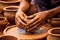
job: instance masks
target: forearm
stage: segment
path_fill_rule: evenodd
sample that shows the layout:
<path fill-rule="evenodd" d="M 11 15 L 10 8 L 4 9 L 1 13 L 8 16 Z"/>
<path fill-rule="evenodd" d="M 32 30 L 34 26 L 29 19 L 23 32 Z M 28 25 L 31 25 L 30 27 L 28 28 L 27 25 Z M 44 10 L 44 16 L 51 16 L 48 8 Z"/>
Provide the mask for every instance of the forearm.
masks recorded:
<path fill-rule="evenodd" d="M 59 14 L 60 10 L 60 6 L 59 6 L 55 8 L 47 11 L 48 13 L 48 18 L 50 18 L 58 14 Z"/>
<path fill-rule="evenodd" d="M 30 2 L 27 0 L 22 0 L 20 4 L 19 10 L 20 9 L 24 12 L 26 12 L 30 7 Z"/>

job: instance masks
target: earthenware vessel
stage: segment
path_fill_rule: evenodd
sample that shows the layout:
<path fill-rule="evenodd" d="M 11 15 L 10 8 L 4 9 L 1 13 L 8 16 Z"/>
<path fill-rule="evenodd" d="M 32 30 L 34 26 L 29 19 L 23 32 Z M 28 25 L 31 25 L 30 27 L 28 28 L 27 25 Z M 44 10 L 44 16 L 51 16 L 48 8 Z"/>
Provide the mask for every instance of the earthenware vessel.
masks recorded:
<path fill-rule="evenodd" d="M 1 37 L 0 35 L 0 40 L 18 40 L 18 38 L 14 36 L 6 35 L 2 35 Z"/>
<path fill-rule="evenodd" d="M 39 30 L 35 31 L 35 33 L 30 34 L 26 34 L 26 31 L 17 27 L 16 25 L 13 25 L 8 27 L 3 31 L 4 36 L 5 35 L 10 35 L 18 37 L 18 39 L 23 40 L 41 40 L 45 38 L 46 36 L 47 38 L 48 32 L 47 33 L 48 30 L 41 27 Z"/>
<path fill-rule="evenodd" d="M 48 31 L 49 36 L 48 34 L 47 39 L 48 40 L 60 40 L 60 27 L 55 27 L 57 28 L 53 28 Z"/>
<path fill-rule="evenodd" d="M 15 24 L 15 15 L 18 10 L 18 6 L 8 6 L 4 8 L 4 12 L 5 10 L 4 15 L 8 20 L 11 24 Z"/>
<path fill-rule="evenodd" d="M 7 25 L 8 21 L 6 17 L 0 17 L 0 31 L 2 31 L 5 27 Z"/>
<path fill-rule="evenodd" d="M 19 6 L 21 0 L 1 0 L 0 3 L 0 10 L 3 11 L 4 11 L 3 8 L 7 6 Z"/>
<path fill-rule="evenodd" d="M 48 19 L 48 24 L 49 22 L 52 26 L 56 27 L 60 27 L 60 18 L 50 18 L 52 19 Z"/>

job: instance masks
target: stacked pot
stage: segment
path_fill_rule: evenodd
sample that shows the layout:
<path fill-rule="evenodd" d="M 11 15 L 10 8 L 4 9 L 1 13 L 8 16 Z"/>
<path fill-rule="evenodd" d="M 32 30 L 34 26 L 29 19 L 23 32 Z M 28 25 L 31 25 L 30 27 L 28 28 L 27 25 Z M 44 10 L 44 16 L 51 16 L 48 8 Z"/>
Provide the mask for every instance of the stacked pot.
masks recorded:
<path fill-rule="evenodd" d="M 0 35 L 3 35 L 3 33 L 2 33 L 5 28 L 11 25 L 15 24 L 15 15 L 18 10 L 18 6 L 19 8 L 20 2 L 22 0 L 0 0 Z M 5 36 L 4 39 L 5 40 Z M 12 40 L 13 40 L 13 39 L 12 38 Z"/>

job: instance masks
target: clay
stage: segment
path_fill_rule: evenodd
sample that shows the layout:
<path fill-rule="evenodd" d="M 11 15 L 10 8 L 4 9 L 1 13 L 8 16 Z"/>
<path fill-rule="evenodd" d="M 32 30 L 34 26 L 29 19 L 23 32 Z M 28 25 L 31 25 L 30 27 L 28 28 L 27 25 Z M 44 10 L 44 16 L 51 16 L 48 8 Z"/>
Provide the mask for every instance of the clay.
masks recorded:
<path fill-rule="evenodd" d="M 30 34 L 26 34 L 26 31 L 17 27 L 16 25 L 13 25 L 8 27 L 3 31 L 4 35 L 8 35 L 6 34 L 10 35 L 15 36 L 19 39 L 22 40 L 39 40 L 37 39 L 41 40 L 45 38 L 46 36 L 47 38 L 48 32 L 46 31 L 49 31 L 41 27 L 39 30 L 34 32 L 35 33 Z"/>
<path fill-rule="evenodd" d="M 55 27 L 57 28 L 53 28 L 48 31 L 49 36 L 48 34 L 47 39 L 48 40 L 60 40 L 60 27 Z"/>
<path fill-rule="evenodd" d="M 21 0 L 1 0 L 0 3 L 0 11 L 4 11 L 3 8 L 7 6 L 19 6 Z"/>
<path fill-rule="evenodd" d="M 18 40 L 18 38 L 14 36 L 6 35 L 2 35 L 1 37 L 0 35 L 0 40 Z"/>
<path fill-rule="evenodd" d="M 5 10 L 4 15 L 8 20 L 11 24 L 15 24 L 15 15 L 18 10 L 18 6 L 8 6 L 4 8 L 4 12 Z"/>
<path fill-rule="evenodd" d="M 8 22 L 7 18 L 3 17 L 0 17 L 0 31 L 2 31 L 4 29 Z"/>
<path fill-rule="evenodd" d="M 52 19 L 48 19 L 48 21 L 51 25 L 55 27 L 59 27 L 60 25 L 60 18 L 50 18 Z"/>

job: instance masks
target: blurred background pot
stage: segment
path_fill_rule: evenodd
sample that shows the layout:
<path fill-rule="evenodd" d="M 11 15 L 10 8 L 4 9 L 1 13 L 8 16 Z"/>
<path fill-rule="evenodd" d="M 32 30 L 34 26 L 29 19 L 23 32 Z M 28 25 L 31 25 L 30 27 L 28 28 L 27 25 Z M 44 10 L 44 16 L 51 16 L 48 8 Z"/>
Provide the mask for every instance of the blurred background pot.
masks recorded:
<path fill-rule="evenodd" d="M 48 31 L 49 35 L 48 34 L 47 40 L 60 40 L 60 27 L 56 27 L 58 28 L 53 28 Z"/>
<path fill-rule="evenodd" d="M 4 12 L 5 10 L 4 15 L 8 20 L 11 24 L 15 24 L 15 15 L 18 9 L 18 6 L 8 6 L 4 8 Z"/>
<path fill-rule="evenodd" d="M 14 36 L 6 35 L 2 35 L 1 37 L 0 35 L 0 40 L 18 40 L 18 38 Z"/>
<path fill-rule="evenodd" d="M 8 22 L 7 18 L 3 17 L 0 17 L 0 31 L 2 31 L 4 29 Z"/>
<path fill-rule="evenodd" d="M 52 19 L 48 19 L 48 24 L 49 22 L 52 26 L 56 27 L 60 27 L 60 18 L 50 18 Z"/>
<path fill-rule="evenodd" d="M 3 8 L 7 6 L 19 6 L 21 0 L 0 0 L 0 10 L 3 11 Z"/>

